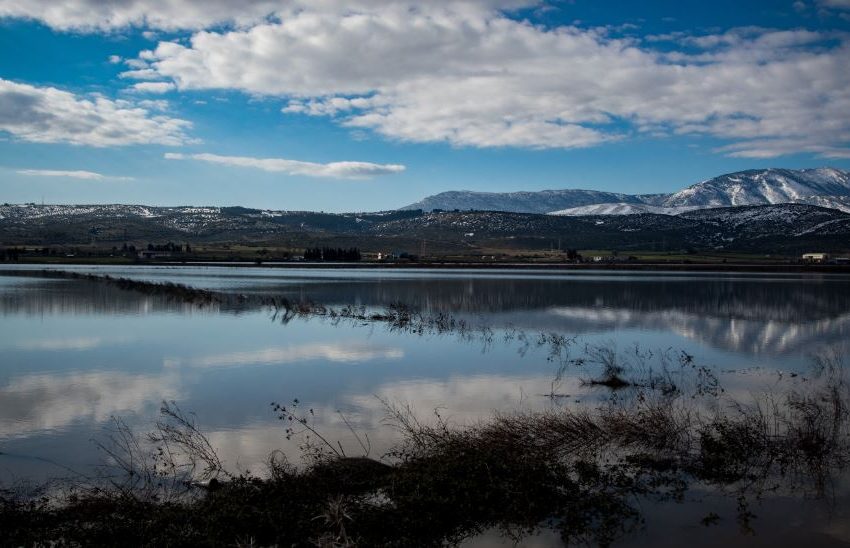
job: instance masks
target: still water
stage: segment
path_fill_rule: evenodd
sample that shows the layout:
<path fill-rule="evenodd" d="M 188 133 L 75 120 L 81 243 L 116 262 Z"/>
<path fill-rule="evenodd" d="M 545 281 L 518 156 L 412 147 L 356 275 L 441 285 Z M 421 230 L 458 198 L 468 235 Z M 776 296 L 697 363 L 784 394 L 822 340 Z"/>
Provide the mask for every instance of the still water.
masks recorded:
<path fill-rule="evenodd" d="M 850 355 L 850 275 L 577 272 L 350 269 L 329 270 L 222 267 L 62 267 L 71 270 L 160 282 L 168 281 L 247 296 L 268 295 L 335 306 L 355 305 L 377 310 L 398 302 L 429 315 L 448 314 L 475 327 L 467 332 L 414 334 L 373 322 L 335 322 L 323 317 L 297 317 L 283 324 L 267 307 L 235 304 L 199 306 L 83 280 L 44 279 L 37 274 L 42 267 L 3 267 L 17 274 L 0 278 L 0 484 L 88 473 L 107 462 L 95 443 L 106 438 L 114 416 L 143 433 L 156 419 L 162 400 L 172 401 L 194 414 L 225 462 L 234 469 L 260 472 L 269 452 L 281 448 L 297 463 L 298 445 L 287 441 L 269 404 L 299 399 L 304 409 L 313 408 L 320 431 L 352 447 L 354 440 L 341 415 L 373 441 L 372 456 L 379 457 L 394 441 L 395 432 L 386 426 L 383 399 L 408 405 L 420 416 L 429 417 L 435 410 L 457 424 L 471 423 L 501 411 L 592 404 L 604 395 L 581 382 L 595 375 L 594 363 L 559 370 L 568 360 L 594 348 L 613 348 L 624 355 L 637 350 L 652 362 L 687 354 L 716 373 L 729 393 L 743 396 L 765 390 L 788 376 L 806 379 L 816 354 Z M 850 522 L 839 502 L 847 500 L 848 485 L 842 479 L 832 504 L 778 499 L 761 509 L 762 522 L 771 524 L 754 540 L 792 545 L 797 535 L 835 545 L 850 541 Z M 678 545 L 669 530 L 698 532 L 707 544 L 739 538 L 735 527 L 694 530 L 704 509 L 685 502 L 646 509 L 647 532 L 623 542 Z M 537 343 L 542 332 L 569 336 L 571 344 L 554 356 L 550 346 Z M 544 546 L 556 541 L 543 535 L 527 540 Z M 486 536 L 472 541 L 490 545 L 497 540 Z M 664 530 L 650 526 L 663 515 Z"/>

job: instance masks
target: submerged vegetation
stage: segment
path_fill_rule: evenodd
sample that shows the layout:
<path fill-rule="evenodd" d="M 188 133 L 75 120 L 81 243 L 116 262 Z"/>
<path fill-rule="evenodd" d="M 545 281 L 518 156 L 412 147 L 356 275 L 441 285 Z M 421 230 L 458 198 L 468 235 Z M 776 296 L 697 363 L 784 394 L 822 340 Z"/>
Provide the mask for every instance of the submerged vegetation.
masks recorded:
<path fill-rule="evenodd" d="M 616 391 L 595 408 L 558 406 L 545 411 L 504 413 L 475 424 L 453 424 L 435 411 L 433 420 L 423 421 L 405 405 L 385 400 L 388 427 L 400 432 L 402 440 L 384 455 L 372 455 L 368 437 L 357 434 L 359 453 L 349 455 L 338 441 L 326 438 L 313 421 L 313 410 L 303 410 L 297 400 L 288 405 L 272 404 L 282 424 L 281 439 L 299 441 L 304 463 L 294 466 L 280 450 L 270 454 L 265 475 L 226 469 L 192 415 L 182 412 L 174 403 L 163 403 L 162 417 L 151 434 L 140 438 L 117 420 L 111 439 L 101 444 L 112 463 L 123 471 L 95 482 L 79 480 L 50 496 L 26 497 L 6 489 L 0 496 L 0 525 L 6 545 L 54 544 L 231 545 L 294 545 L 347 546 L 452 544 L 493 528 L 516 541 L 541 529 L 556 530 L 563 541 L 606 545 L 643 526 L 642 501 L 678 501 L 705 491 L 737 501 L 733 515 L 707 513 L 703 525 L 733 519 L 745 534 L 758 527 L 754 507 L 762 498 L 780 495 L 826 497 L 850 460 L 849 395 L 839 361 L 825 358 L 813 379 L 746 403 L 730 398 L 720 389 L 706 391 L 704 381 L 674 387 L 640 375 L 632 380 L 629 398 Z"/>
<path fill-rule="evenodd" d="M 502 412 L 473 424 L 456 424 L 437 411 L 426 421 L 403 402 L 383 400 L 387 427 L 397 433 L 399 441 L 383 454 L 373 454 L 372 441 L 341 414 L 356 443 L 354 452 L 317 427 L 315 411 L 296 401 L 270 406 L 280 423 L 281 444 L 297 443 L 303 461 L 291 462 L 280 449 L 270 454 L 263 474 L 227 468 L 194 416 L 165 401 L 160 419 L 149 434 L 138 435 L 116 418 L 109 438 L 98 443 L 111 467 L 97 478 L 79 478 L 33 490 L 0 486 L 0 545 L 31 545 L 390 546 L 454 544 L 492 529 L 517 542 L 542 530 L 555 531 L 565 543 L 609 544 L 644 527 L 645 503 L 676 502 L 709 494 L 734 501 L 732 513 L 708 511 L 694 525 L 732 522 L 745 534 L 758 530 L 757 506 L 762 499 L 781 496 L 829 498 L 850 461 L 850 393 L 839 357 L 820 357 L 811 376 L 784 378 L 770 393 L 743 398 L 726 391 L 712 369 L 699 365 L 688 353 L 650 352 L 637 347 L 618 352 L 612 345 L 578 347 L 576 340 L 557 333 L 535 334 L 508 328 L 499 336 L 518 345 L 521 353 L 533 346 L 546 348 L 555 367 L 548 410 Z M 498 336 L 491 330 L 445 314 L 426 315 L 399 304 L 378 312 L 359 307 L 331 307 L 260 296 L 233 295 L 181 286 L 54 271 L 46 275 L 83 279 L 206 306 L 243 304 L 269 307 L 273 320 L 286 323 L 297 317 L 319 317 L 334 322 L 376 322 L 407 333 L 451 333 L 488 343 Z M 588 373 L 582 388 L 599 396 L 590 404 L 576 405 L 561 391 L 567 373 Z"/>

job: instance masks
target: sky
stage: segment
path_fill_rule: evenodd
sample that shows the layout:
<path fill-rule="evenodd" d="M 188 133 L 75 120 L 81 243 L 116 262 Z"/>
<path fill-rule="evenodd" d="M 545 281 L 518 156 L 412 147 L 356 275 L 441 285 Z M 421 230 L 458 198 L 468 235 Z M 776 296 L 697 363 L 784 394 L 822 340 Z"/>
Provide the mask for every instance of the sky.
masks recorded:
<path fill-rule="evenodd" d="M 118 203 L 228 206 L 325 211 L 375 211 L 397 208 L 445 190 L 506 191 L 578 188 L 633 193 L 671 192 L 723 173 L 758 168 L 850 167 L 850 0 L 679 1 L 389 0 L 61 0 L 0 0 L 0 203 Z"/>

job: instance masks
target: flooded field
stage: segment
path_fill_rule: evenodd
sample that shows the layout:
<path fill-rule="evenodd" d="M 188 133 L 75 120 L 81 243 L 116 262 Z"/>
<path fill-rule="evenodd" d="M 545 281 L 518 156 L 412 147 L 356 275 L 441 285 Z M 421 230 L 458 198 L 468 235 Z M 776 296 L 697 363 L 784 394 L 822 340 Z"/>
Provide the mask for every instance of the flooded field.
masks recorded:
<path fill-rule="evenodd" d="M 152 430 L 165 400 L 193 415 L 226 470 L 264 476 L 269 454 L 279 449 L 295 466 L 305 463 L 303 439 L 289 439 L 275 403 L 306 417 L 310 426 L 348 456 L 364 455 L 392 463 L 394 450 L 412 433 L 393 423 L 392 408 L 424 427 L 447 425 L 487 439 L 486 426 L 498 416 L 553 416 L 588 412 L 613 447 L 624 449 L 618 425 L 607 422 L 612 409 L 638 411 L 648 398 L 701 418 L 683 429 L 704 440 L 706 417 L 771 399 L 778 411 L 787 407 L 789 393 L 819 403 L 830 389 L 843 389 L 844 361 L 850 349 L 850 277 L 837 275 L 500 271 L 349 269 L 322 270 L 221 267 L 66 267 L 61 269 L 151 283 L 137 288 L 83 278 L 45 276 L 40 267 L 20 267 L 0 271 L 0 484 L 8 486 L 111 473 L 121 468 L 104 448 L 114 439 L 116 423 L 141 433 Z M 746 473 L 728 482 L 685 459 L 689 479 L 681 494 L 630 493 L 622 498 L 641 510 L 639 517 L 623 514 L 624 530 L 611 535 L 616 545 L 678 545 L 685 534 L 691 544 L 794 545 L 801 539 L 839 545 L 850 542 L 849 485 L 839 458 L 789 490 L 774 478 L 756 488 L 741 511 Z M 456 540 L 474 545 L 513 542 L 500 520 L 483 520 Z M 566 540 L 555 517 L 522 535 L 522 544 L 559 545 Z M 158 284 L 173 283 L 210 291 L 215 299 L 188 299 Z M 705 456 L 704 443 L 695 449 L 683 438 L 675 450 Z M 846 411 L 832 408 L 834 420 L 846 420 Z M 534 422 L 514 424 L 520 432 L 534 429 Z M 430 455 L 437 449 L 428 444 L 415 448 Z M 724 452 L 724 467 L 735 456 Z"/>

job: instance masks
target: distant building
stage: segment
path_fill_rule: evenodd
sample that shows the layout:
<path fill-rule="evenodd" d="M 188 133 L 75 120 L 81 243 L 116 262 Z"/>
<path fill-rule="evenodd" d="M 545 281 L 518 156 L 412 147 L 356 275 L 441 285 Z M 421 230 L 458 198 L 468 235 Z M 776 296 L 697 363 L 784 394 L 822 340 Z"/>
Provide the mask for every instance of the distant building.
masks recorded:
<path fill-rule="evenodd" d="M 802 259 L 804 262 L 815 263 L 824 263 L 829 261 L 830 257 L 828 253 L 807 253 L 802 255 Z"/>

